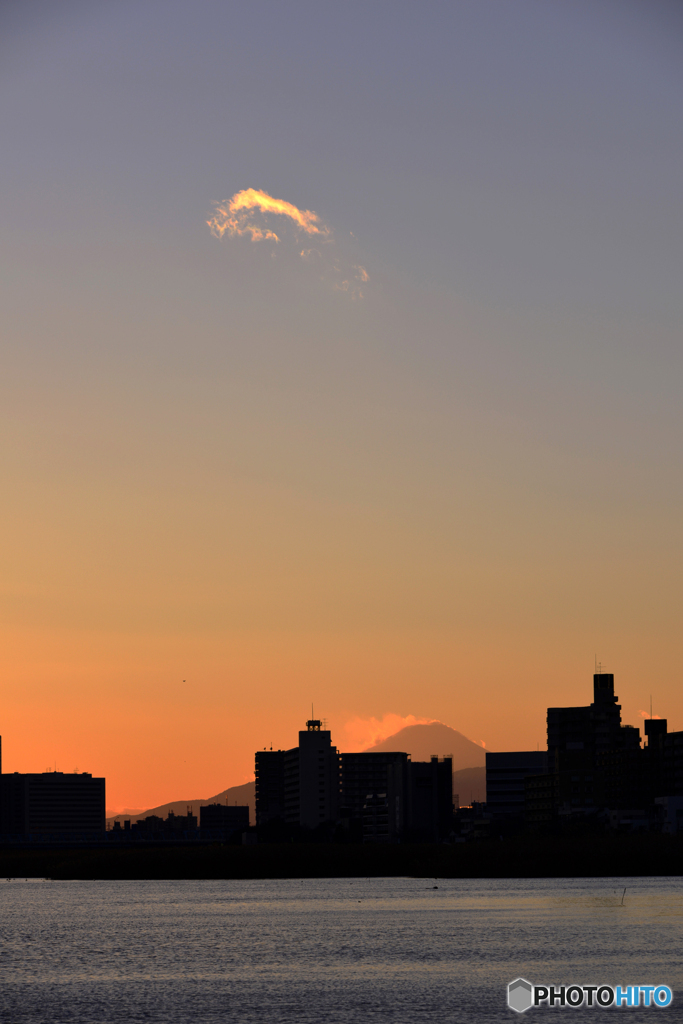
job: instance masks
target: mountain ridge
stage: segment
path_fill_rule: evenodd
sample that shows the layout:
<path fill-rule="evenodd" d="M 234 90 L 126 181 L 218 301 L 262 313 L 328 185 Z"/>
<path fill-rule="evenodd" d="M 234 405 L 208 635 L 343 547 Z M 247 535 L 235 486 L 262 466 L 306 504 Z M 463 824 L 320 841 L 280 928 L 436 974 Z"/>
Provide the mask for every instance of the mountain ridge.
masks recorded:
<path fill-rule="evenodd" d="M 367 748 L 364 752 L 406 751 L 416 761 L 429 760 L 431 756 L 453 755 L 453 791 L 460 799 L 481 801 L 485 800 L 485 749 L 462 734 L 441 722 L 433 722 L 428 724 L 407 726 L 379 743 Z M 195 814 L 199 820 L 199 807 L 213 803 L 229 803 L 249 806 L 250 823 L 255 824 L 255 782 L 251 781 L 242 785 L 230 787 L 213 796 L 204 799 L 174 800 L 134 814 L 126 813 L 107 816 L 107 826 L 127 820 L 136 821 L 152 815 L 166 818 L 171 811 L 177 815 Z"/>
<path fill-rule="evenodd" d="M 214 796 L 203 799 L 181 800 L 172 801 L 140 812 L 134 815 L 129 813 L 108 816 L 106 820 L 108 825 L 118 821 L 123 824 L 124 820 L 138 821 L 152 815 L 166 818 L 171 811 L 177 815 L 186 815 L 189 807 L 191 813 L 196 815 L 199 820 L 199 807 L 214 803 L 227 803 L 249 806 L 251 824 L 255 823 L 255 782 L 252 781 L 238 786 L 231 787 Z"/>

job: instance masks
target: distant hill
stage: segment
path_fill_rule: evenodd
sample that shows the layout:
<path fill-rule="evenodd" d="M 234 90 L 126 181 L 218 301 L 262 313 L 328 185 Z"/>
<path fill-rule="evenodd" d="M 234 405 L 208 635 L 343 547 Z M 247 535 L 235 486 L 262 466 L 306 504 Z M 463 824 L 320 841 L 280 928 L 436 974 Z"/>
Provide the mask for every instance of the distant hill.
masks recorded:
<path fill-rule="evenodd" d="M 453 755 L 453 773 L 465 769 L 485 767 L 485 749 L 450 727 L 440 722 L 407 726 L 380 743 L 368 748 L 368 752 L 403 751 L 411 754 L 412 760 L 419 761 L 429 760 L 432 755 Z"/>
<path fill-rule="evenodd" d="M 249 806 L 251 824 L 255 824 L 255 782 L 252 781 L 243 785 L 229 788 L 216 795 L 203 799 L 184 800 L 174 801 L 133 814 L 120 814 L 107 818 L 107 824 L 118 821 L 131 820 L 135 822 L 151 815 L 166 818 L 171 810 L 178 815 L 184 815 L 188 813 L 188 809 L 199 818 L 199 808 L 204 805 L 215 803 L 225 803 Z"/>

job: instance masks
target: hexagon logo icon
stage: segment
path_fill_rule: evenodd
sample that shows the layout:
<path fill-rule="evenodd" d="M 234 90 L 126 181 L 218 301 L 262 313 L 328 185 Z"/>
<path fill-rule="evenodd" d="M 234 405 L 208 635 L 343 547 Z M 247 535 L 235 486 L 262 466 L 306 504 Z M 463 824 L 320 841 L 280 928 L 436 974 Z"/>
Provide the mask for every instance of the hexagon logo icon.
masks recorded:
<path fill-rule="evenodd" d="M 523 1012 L 530 1008 L 533 1004 L 532 991 L 532 985 L 525 979 L 521 978 L 517 978 L 508 985 L 508 1006 L 517 1012 Z"/>

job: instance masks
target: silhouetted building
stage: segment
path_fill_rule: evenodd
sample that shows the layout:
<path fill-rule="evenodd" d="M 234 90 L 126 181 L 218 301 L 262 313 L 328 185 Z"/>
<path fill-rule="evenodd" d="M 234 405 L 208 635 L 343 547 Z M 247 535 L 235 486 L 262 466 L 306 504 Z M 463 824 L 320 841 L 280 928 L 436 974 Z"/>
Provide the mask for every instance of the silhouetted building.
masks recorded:
<path fill-rule="evenodd" d="M 645 719 L 644 727 L 647 743 L 644 753 L 645 769 L 649 792 L 652 797 L 675 796 L 683 795 L 683 731 L 669 733 L 667 719 Z"/>
<path fill-rule="evenodd" d="M 148 840 L 184 840 L 197 837 L 197 817 L 188 809 L 188 813 L 184 815 L 178 815 L 171 809 L 166 819 L 156 815 L 148 815 L 144 819 L 140 819 L 130 827 L 130 832 L 139 839 Z M 124 831 L 128 831 L 125 826 L 124 822 Z"/>
<path fill-rule="evenodd" d="M 287 825 L 314 829 L 321 824 L 335 822 L 341 827 L 346 838 L 357 841 L 398 841 L 403 838 L 419 841 L 436 841 L 449 835 L 453 821 L 452 758 L 434 758 L 429 762 L 411 762 L 407 752 L 338 753 L 320 720 L 311 720 L 299 735 L 299 746 L 288 751 L 260 751 L 256 753 L 256 809 L 258 826 L 269 824 L 282 817 Z"/>
<path fill-rule="evenodd" d="M 143 819 L 139 819 L 130 826 L 130 831 L 138 833 L 142 831 L 150 834 L 165 831 L 165 820 L 160 815 L 148 815 Z"/>
<path fill-rule="evenodd" d="M 554 773 L 526 776 L 524 780 L 525 803 L 524 810 L 524 819 L 526 827 L 531 831 L 538 831 L 543 832 L 554 831 L 557 825 L 558 805 L 558 788 L 559 784 L 558 775 Z"/>
<path fill-rule="evenodd" d="M 521 822 L 525 815 L 525 779 L 531 776 L 548 775 L 548 755 L 546 751 L 515 751 L 513 752 L 486 752 L 486 801 L 487 811 L 495 817 L 516 818 Z"/>
<path fill-rule="evenodd" d="M 653 823 L 652 809 L 645 807 L 635 808 L 613 808 L 607 809 L 604 819 L 604 826 L 614 831 L 625 832 L 644 832 L 649 831 Z"/>
<path fill-rule="evenodd" d="M 285 820 L 285 751 L 262 750 L 255 753 L 255 801 L 256 825 L 261 826 L 271 821 Z"/>
<path fill-rule="evenodd" d="M 596 756 L 606 751 L 631 750 L 640 748 L 640 734 L 636 727 L 621 724 L 621 708 L 614 693 L 614 675 L 605 673 L 595 673 L 594 678 L 594 702 L 586 707 L 547 708 L 547 721 L 548 752 L 551 758 L 550 768 L 557 771 L 571 770 L 576 767 L 594 767 Z"/>
<path fill-rule="evenodd" d="M 679 795 L 675 796 L 669 795 L 655 798 L 655 820 L 659 828 L 663 833 L 672 834 L 683 834 L 683 796 Z"/>
<path fill-rule="evenodd" d="M 89 773 L 67 774 L 56 771 L 37 774 L 23 774 L 17 773 L 0 775 L 0 833 L 26 836 L 79 834 L 88 835 L 105 832 L 105 778 L 93 778 Z"/>
<path fill-rule="evenodd" d="M 454 815 L 453 830 L 453 837 L 456 842 L 461 842 L 488 838 L 491 833 L 492 817 L 488 812 L 485 803 L 473 801 L 471 805 L 458 808 Z"/>
<path fill-rule="evenodd" d="M 339 759 L 337 749 L 331 745 L 331 733 L 323 728 L 321 720 L 308 720 L 306 731 L 299 731 L 299 746 L 284 752 L 284 783 L 285 819 L 287 823 L 312 829 L 325 822 L 337 820 L 339 808 Z"/>
<path fill-rule="evenodd" d="M 184 832 L 196 830 L 198 823 L 196 815 L 191 812 L 189 807 L 186 815 L 178 815 L 171 809 L 164 823 L 165 830 L 169 832 Z"/>
<path fill-rule="evenodd" d="M 362 836 L 363 842 L 395 842 L 400 834 L 397 824 L 397 808 L 393 805 L 386 792 L 367 794 L 362 807 Z"/>
<path fill-rule="evenodd" d="M 340 818 L 348 825 L 352 838 L 358 839 L 362 836 L 366 841 L 379 834 L 374 825 L 368 825 L 368 815 L 376 805 L 373 801 L 381 799 L 386 802 L 388 818 L 386 832 L 389 841 L 396 841 L 404 831 L 407 806 L 407 787 L 409 756 L 404 752 L 360 752 L 356 753 L 343 753 L 339 756 L 340 766 Z"/>
<path fill-rule="evenodd" d="M 407 796 L 406 837 L 412 841 L 437 842 L 447 837 L 452 827 L 454 809 L 452 786 L 453 774 L 451 757 L 440 758 L 433 756 L 429 762 L 408 762 L 408 783 Z"/>
<path fill-rule="evenodd" d="M 524 804 L 524 818 L 528 827 L 536 831 L 570 827 L 607 827 L 634 831 L 651 826 L 656 817 L 654 798 L 683 792 L 683 733 L 668 734 L 666 720 L 658 719 L 644 722 L 648 746 L 642 749 L 639 729 L 621 723 L 621 707 L 614 692 L 614 676 L 600 671 L 594 675 L 594 699 L 591 705 L 579 707 L 547 708 L 548 741 L 547 766 L 538 765 L 533 773 L 523 760 L 540 760 L 546 755 L 538 753 L 519 754 L 519 774 L 515 773 L 513 755 L 487 754 L 487 807 L 495 817 L 513 813 L 514 805 Z"/>
<path fill-rule="evenodd" d="M 549 767 L 557 776 L 556 806 L 560 815 L 593 815 L 598 807 L 624 807 L 639 803 L 642 792 L 642 762 L 639 730 L 635 727 L 621 724 L 621 708 L 614 693 L 614 675 L 597 672 L 594 676 L 594 702 L 586 707 L 548 708 L 547 719 Z"/>
<path fill-rule="evenodd" d="M 450 833 L 453 818 L 452 759 L 434 757 L 428 762 L 412 762 L 407 752 L 372 752 L 344 753 L 340 755 L 341 772 L 340 811 L 342 819 L 349 821 L 353 833 L 355 825 L 361 824 L 363 841 L 397 841 L 402 838 L 418 841 L 437 841 Z"/>
<path fill-rule="evenodd" d="M 207 805 L 200 806 L 200 829 L 208 829 L 221 830 L 227 832 L 241 832 L 249 829 L 249 806 L 244 806 L 215 803 Z"/>
<path fill-rule="evenodd" d="M 668 733 L 666 719 L 648 719 L 643 723 L 647 744 L 643 749 L 638 728 L 621 723 L 621 709 L 614 691 L 614 676 L 607 673 L 595 673 L 594 678 L 594 702 L 587 707 L 548 708 L 548 775 L 543 777 L 526 778 L 526 822 L 534 829 L 576 826 L 606 827 L 622 831 L 635 831 L 666 826 L 667 830 L 674 830 L 667 800 L 683 794 L 683 732 Z"/>

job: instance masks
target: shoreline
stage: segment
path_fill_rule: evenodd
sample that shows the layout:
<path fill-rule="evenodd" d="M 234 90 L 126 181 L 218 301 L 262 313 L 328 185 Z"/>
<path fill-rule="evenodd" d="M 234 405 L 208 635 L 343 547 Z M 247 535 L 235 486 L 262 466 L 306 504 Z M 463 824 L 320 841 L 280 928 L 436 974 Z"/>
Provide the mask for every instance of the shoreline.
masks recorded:
<path fill-rule="evenodd" d="M 683 876 L 683 836 L 639 835 L 548 837 L 511 837 L 501 841 L 485 841 L 451 845 L 407 845 L 259 844 L 247 846 L 225 845 L 145 845 L 123 848 L 0 848 L 0 878 L 40 877 L 58 880 L 90 879 L 97 880 L 161 880 L 317 878 L 361 877 L 505 878 Z"/>

